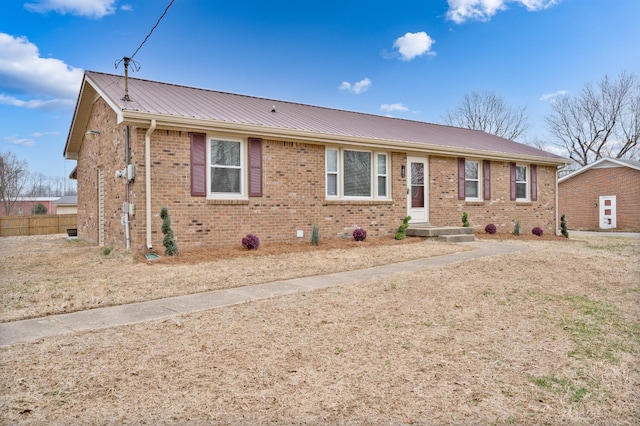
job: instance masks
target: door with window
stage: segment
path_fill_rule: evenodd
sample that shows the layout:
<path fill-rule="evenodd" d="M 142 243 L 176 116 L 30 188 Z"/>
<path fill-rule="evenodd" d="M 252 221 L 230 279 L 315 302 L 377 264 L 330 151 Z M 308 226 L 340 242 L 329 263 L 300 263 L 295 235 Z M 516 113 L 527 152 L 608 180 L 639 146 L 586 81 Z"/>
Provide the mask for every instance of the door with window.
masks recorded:
<path fill-rule="evenodd" d="M 601 229 L 613 229 L 617 227 L 616 220 L 616 196 L 599 196 L 599 221 Z"/>
<path fill-rule="evenodd" d="M 407 157 L 407 176 L 408 194 L 407 198 L 408 210 L 407 214 L 412 217 L 410 223 L 426 223 L 429 221 L 428 210 L 428 162 L 426 158 L 412 157 Z"/>

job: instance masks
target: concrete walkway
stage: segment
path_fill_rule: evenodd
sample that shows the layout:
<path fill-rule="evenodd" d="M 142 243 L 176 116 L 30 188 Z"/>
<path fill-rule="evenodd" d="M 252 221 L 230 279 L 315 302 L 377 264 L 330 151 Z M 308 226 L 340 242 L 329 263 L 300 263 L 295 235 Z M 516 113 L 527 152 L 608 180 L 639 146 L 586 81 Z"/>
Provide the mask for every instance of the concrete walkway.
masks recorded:
<path fill-rule="evenodd" d="M 268 283 L 155 300 L 118 306 L 108 307 L 19 321 L 0 323 L 0 347 L 17 343 L 34 341 L 41 338 L 68 334 L 76 332 L 95 330 L 162 319 L 181 314 L 206 310 L 291 294 L 350 284 L 362 281 L 405 273 L 418 272 L 431 268 L 455 264 L 489 256 L 520 252 L 529 249 L 524 245 L 475 241 L 461 244 L 474 248 L 474 250 L 351 271 L 284 280 Z"/>

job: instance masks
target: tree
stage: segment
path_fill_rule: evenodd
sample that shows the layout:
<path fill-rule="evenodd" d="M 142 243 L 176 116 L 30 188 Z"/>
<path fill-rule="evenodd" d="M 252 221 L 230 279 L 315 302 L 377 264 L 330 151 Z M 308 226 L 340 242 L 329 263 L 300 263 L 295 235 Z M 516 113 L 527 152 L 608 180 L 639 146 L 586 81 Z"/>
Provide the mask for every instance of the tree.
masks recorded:
<path fill-rule="evenodd" d="M 464 96 L 463 100 L 457 108 L 447 113 L 444 119 L 445 124 L 460 127 L 484 131 L 507 139 L 514 140 L 521 136 L 528 126 L 528 118 L 526 114 L 526 106 L 521 108 L 517 108 L 507 105 L 503 98 L 497 95 L 493 91 L 487 92 L 473 92 Z"/>
<path fill-rule="evenodd" d="M 581 166 L 585 166 L 603 157 L 626 158 L 635 159 L 639 157 L 638 139 L 640 138 L 640 79 L 637 74 L 622 72 L 615 81 L 606 75 L 596 85 L 586 84 L 580 93 L 574 96 L 565 95 L 552 102 L 552 112 L 545 120 L 556 146 L 567 151 L 569 157 Z"/>
<path fill-rule="evenodd" d="M 13 206 L 19 197 L 23 195 L 23 191 L 26 185 L 28 178 L 28 174 L 27 165 L 25 161 L 18 160 L 16 156 L 10 152 L 5 153 L 0 153 L 0 199 L 5 211 L 5 215 L 9 215 Z"/>

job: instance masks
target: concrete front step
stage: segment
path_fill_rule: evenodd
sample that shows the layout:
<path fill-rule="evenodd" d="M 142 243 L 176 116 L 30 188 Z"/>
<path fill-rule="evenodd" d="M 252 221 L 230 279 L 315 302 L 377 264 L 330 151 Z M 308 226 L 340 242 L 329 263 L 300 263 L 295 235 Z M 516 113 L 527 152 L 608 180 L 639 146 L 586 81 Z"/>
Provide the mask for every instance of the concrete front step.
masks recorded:
<path fill-rule="evenodd" d="M 406 232 L 406 236 L 427 237 L 437 237 L 447 235 L 469 235 L 473 236 L 473 228 L 467 227 L 440 227 L 420 225 L 410 225 Z"/>
<path fill-rule="evenodd" d="M 452 243 L 468 242 L 472 242 L 476 240 L 473 234 L 466 233 L 466 234 L 441 235 L 437 237 L 440 241 L 441 240 Z"/>

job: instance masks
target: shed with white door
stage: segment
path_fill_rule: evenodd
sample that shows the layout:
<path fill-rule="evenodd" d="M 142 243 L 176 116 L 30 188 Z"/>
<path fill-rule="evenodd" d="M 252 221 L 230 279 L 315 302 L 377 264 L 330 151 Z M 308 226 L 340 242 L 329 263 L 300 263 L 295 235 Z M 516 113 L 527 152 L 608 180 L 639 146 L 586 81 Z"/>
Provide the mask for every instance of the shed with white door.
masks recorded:
<path fill-rule="evenodd" d="M 602 158 L 558 180 L 558 206 L 560 215 L 565 213 L 568 227 L 575 230 L 597 230 L 640 231 L 640 161 L 609 158 Z"/>

